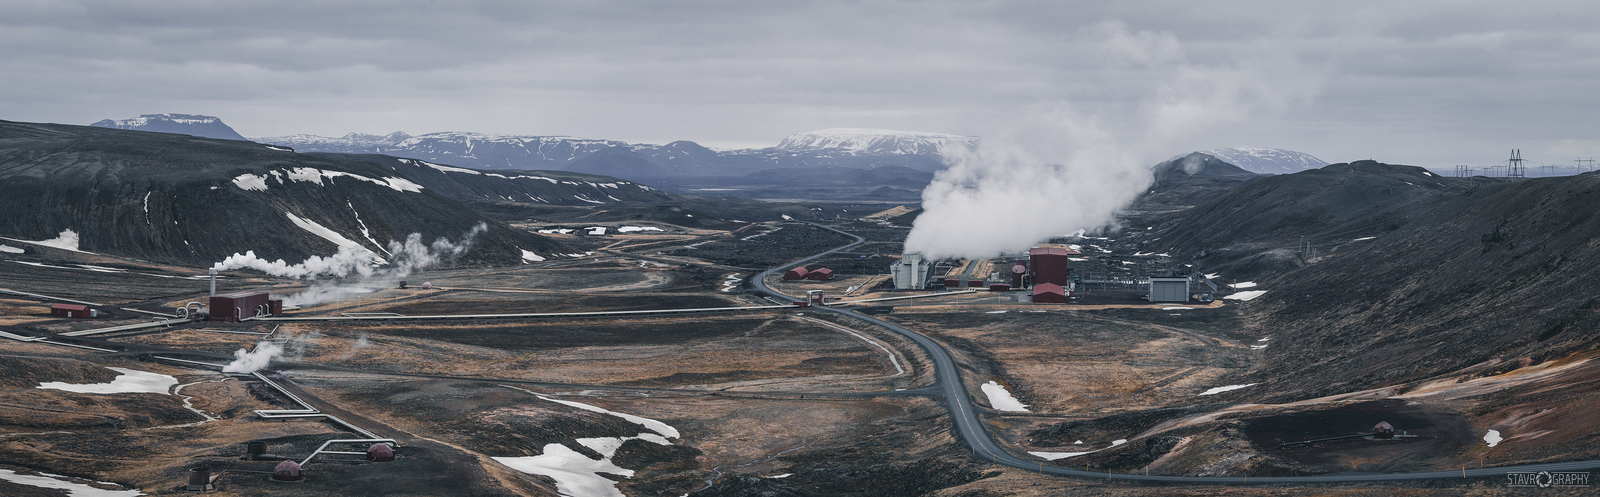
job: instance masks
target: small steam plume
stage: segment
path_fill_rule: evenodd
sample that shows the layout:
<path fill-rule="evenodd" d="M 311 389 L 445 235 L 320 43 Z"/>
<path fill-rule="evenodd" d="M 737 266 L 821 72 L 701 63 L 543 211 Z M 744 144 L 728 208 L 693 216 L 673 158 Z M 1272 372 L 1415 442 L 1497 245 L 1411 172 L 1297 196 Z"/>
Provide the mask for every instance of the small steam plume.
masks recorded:
<path fill-rule="evenodd" d="M 272 342 L 263 341 L 258 343 L 253 351 L 247 351 L 241 348 L 234 353 L 236 359 L 223 367 L 223 372 L 230 373 L 253 373 L 267 367 L 273 359 L 282 356 L 284 352 L 284 347 Z"/>
<path fill-rule="evenodd" d="M 345 360 L 353 357 L 356 353 L 358 351 L 372 346 L 370 341 L 366 332 L 361 332 L 357 339 L 352 343 L 351 348 L 338 358 L 340 360 Z"/>
<path fill-rule="evenodd" d="M 1159 82 L 1141 102 L 1114 115 L 1129 116 L 1118 121 L 1102 119 L 1106 112 L 1086 113 L 1063 103 L 1038 107 L 1017 121 L 1015 130 L 999 130 L 972 152 L 946 155 L 947 168 L 939 172 L 922 194 L 924 213 L 917 218 L 905 244 L 905 252 L 919 252 L 928 258 L 984 258 L 1021 250 L 1046 239 L 1078 231 L 1114 227 L 1116 213 L 1144 193 L 1152 178 L 1149 167 L 1170 156 L 1173 148 L 1217 132 L 1218 126 L 1242 121 L 1258 110 L 1282 108 L 1316 93 L 1318 72 L 1301 67 L 1296 61 L 1266 55 L 1225 66 L 1205 66 L 1188 63 L 1176 38 L 1168 33 L 1131 32 L 1122 23 L 1105 23 L 1088 31 L 1115 63 L 1149 74 L 1146 80 Z"/>
<path fill-rule="evenodd" d="M 388 245 L 389 257 L 383 266 L 373 266 L 374 254 L 361 247 L 341 246 L 335 254 L 329 257 L 313 256 L 298 264 L 290 264 L 283 260 L 267 261 L 254 255 L 252 251 L 231 256 L 213 266 L 216 270 L 254 269 L 276 276 L 295 278 L 315 278 L 323 276 L 342 278 L 354 276 L 353 280 L 316 282 L 307 290 L 282 297 L 287 305 L 304 306 L 336 301 L 371 292 L 390 285 L 415 272 L 432 267 L 443 261 L 452 260 L 470 250 L 478 236 L 487 231 L 487 224 L 480 222 L 462 235 L 458 243 L 442 237 L 425 244 L 420 233 L 412 233 L 403 241 L 390 241 Z"/>

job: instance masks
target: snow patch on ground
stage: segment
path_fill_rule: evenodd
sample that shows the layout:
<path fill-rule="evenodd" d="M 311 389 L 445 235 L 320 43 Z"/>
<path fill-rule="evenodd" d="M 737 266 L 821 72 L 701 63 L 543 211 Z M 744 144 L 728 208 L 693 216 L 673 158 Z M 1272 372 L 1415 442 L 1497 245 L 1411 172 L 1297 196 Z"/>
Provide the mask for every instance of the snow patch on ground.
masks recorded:
<path fill-rule="evenodd" d="M 1222 298 L 1226 299 L 1245 301 L 1252 300 L 1267 292 L 1264 290 L 1254 290 L 1250 291 L 1239 292 Z"/>
<path fill-rule="evenodd" d="M 1244 289 L 1251 288 L 1257 286 L 1257 283 L 1253 282 L 1239 282 L 1229 286 L 1238 289 Z"/>
<path fill-rule="evenodd" d="M 739 273 L 730 273 L 724 277 L 720 291 L 725 293 L 730 292 L 740 284 L 744 280 L 739 277 Z"/>
<path fill-rule="evenodd" d="M 990 311 L 984 312 L 987 314 L 999 314 L 1009 312 L 1006 310 L 997 310 L 995 311 Z"/>
<path fill-rule="evenodd" d="M 1244 388 L 1256 385 L 1259 383 L 1251 383 L 1253 384 L 1232 385 L 1212 388 L 1199 394 L 1200 396 L 1211 395 Z"/>
<path fill-rule="evenodd" d="M 1261 345 L 1252 345 L 1251 344 L 1250 349 L 1255 350 L 1259 350 L 1264 349 L 1268 347 L 1268 345 L 1263 344 Z"/>
<path fill-rule="evenodd" d="M 1021 412 L 1028 412 L 1027 407 L 1015 398 L 1002 386 L 992 380 L 987 383 L 982 385 L 981 389 L 988 398 L 990 405 L 995 409 L 1000 411 Z"/>
<path fill-rule="evenodd" d="M 235 177 L 232 181 L 238 188 L 253 191 L 266 191 L 268 187 L 265 181 L 266 175 L 257 175 L 245 174 Z"/>
<path fill-rule="evenodd" d="M 617 231 L 623 233 L 643 231 L 665 231 L 660 228 L 656 227 L 646 227 L 626 226 L 617 228 Z"/>
<path fill-rule="evenodd" d="M 1489 447 L 1496 447 L 1503 439 L 1499 431 L 1490 429 L 1483 438 Z"/>
<path fill-rule="evenodd" d="M 1377 237 L 1364 237 L 1362 238 L 1358 238 L 1351 241 L 1362 241 L 1374 239 Z"/>
<path fill-rule="evenodd" d="M 637 436 L 620 438 L 608 437 L 575 439 L 577 443 L 600 454 L 602 458 L 597 461 L 559 443 L 546 444 L 541 455 L 520 457 L 492 457 L 497 461 L 521 472 L 548 476 L 555 480 L 559 494 L 571 496 L 591 496 L 624 497 L 615 486 L 616 482 L 599 474 L 603 473 L 631 477 L 635 471 L 616 466 L 611 460 L 617 449 L 628 440 L 638 439 L 662 445 L 671 445 L 667 438 L 679 438 L 679 431 L 660 421 L 611 411 L 592 405 L 556 399 L 534 394 L 540 399 L 594 412 L 616 416 L 641 425 L 653 433 L 641 433 Z M 532 393 L 524 389 L 507 386 L 514 389 Z"/>
<path fill-rule="evenodd" d="M 546 259 L 533 252 L 525 250 L 521 250 L 522 254 L 522 259 L 525 261 L 540 262 Z"/>
<path fill-rule="evenodd" d="M 15 247 L 7 246 L 9 245 L 0 244 L 0 253 L 23 253 L 26 251 L 24 249 Z"/>
<path fill-rule="evenodd" d="M 36 389 L 53 389 L 81 393 L 102 394 L 125 393 L 157 393 L 166 394 L 172 385 L 176 385 L 177 381 L 174 377 L 166 375 L 122 368 L 110 367 L 109 369 L 122 373 L 109 383 L 89 384 L 72 384 L 61 382 L 42 382 Z"/>
<path fill-rule="evenodd" d="M 16 484 L 27 486 L 63 490 L 71 497 L 134 497 L 146 495 L 138 489 L 126 490 L 106 490 L 88 485 L 44 476 L 22 475 L 10 470 L 0 469 L 0 479 Z"/>
<path fill-rule="evenodd" d="M 605 235 L 607 228 L 605 227 L 592 227 L 587 229 L 588 230 L 587 235 Z"/>
<path fill-rule="evenodd" d="M 1030 451 L 1028 454 L 1051 461 L 1093 453 L 1098 451 L 1072 452 L 1062 452 Z"/>
<path fill-rule="evenodd" d="M 573 229 L 566 229 L 543 229 L 537 230 L 538 233 L 545 234 L 568 234 L 574 231 Z"/>

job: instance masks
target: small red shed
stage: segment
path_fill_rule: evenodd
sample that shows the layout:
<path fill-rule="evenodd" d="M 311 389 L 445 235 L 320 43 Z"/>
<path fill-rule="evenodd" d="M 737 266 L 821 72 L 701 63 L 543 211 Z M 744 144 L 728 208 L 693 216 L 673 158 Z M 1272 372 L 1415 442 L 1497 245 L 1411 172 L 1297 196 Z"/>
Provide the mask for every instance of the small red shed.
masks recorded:
<path fill-rule="evenodd" d="M 87 318 L 91 317 L 91 309 L 86 305 L 57 303 L 51 305 L 51 315 L 73 318 Z"/>
<path fill-rule="evenodd" d="M 806 279 L 811 280 L 820 281 L 831 280 L 834 276 L 834 271 L 828 268 L 820 268 L 806 273 Z"/>
<path fill-rule="evenodd" d="M 799 280 L 804 279 L 808 276 L 809 272 L 805 267 L 797 267 L 787 271 L 783 276 L 782 280 Z"/>
<path fill-rule="evenodd" d="M 1066 293 L 1062 286 L 1051 283 L 1039 283 L 1034 286 L 1033 293 L 1033 302 L 1038 303 L 1066 303 Z"/>
<path fill-rule="evenodd" d="M 944 281 L 944 286 L 947 288 L 958 288 L 962 286 L 962 278 L 945 278 Z"/>
<path fill-rule="evenodd" d="M 975 280 L 968 280 L 967 285 L 970 288 L 982 288 L 986 286 L 986 282 L 982 280 L 973 279 Z"/>
<path fill-rule="evenodd" d="M 989 291 L 1009 291 L 1013 288 L 1010 284 L 1004 283 L 996 283 L 989 285 Z"/>

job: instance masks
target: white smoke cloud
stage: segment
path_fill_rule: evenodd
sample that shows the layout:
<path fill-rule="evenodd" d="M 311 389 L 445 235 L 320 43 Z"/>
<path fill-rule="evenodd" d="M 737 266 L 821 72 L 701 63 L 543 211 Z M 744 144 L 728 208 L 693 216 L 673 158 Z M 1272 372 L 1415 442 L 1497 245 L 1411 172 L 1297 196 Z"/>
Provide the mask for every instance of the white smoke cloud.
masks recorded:
<path fill-rule="evenodd" d="M 1021 250 L 1047 239 L 1083 229 L 1114 227 L 1115 214 L 1138 197 L 1152 181 L 1149 167 L 1174 154 L 1172 148 L 1190 144 L 1224 124 L 1236 123 L 1260 112 L 1280 111 L 1315 94 L 1320 74 L 1296 61 L 1274 56 L 1271 46 L 1263 46 L 1260 54 L 1215 66 L 1189 63 L 1180 43 L 1170 33 L 1132 32 L 1121 23 L 1104 23 L 1084 33 L 1102 39 L 1101 48 L 1111 62 L 1148 75 L 1145 80 L 1155 82 L 1143 98 L 1115 113 L 1120 119 L 1105 119 L 1106 111 L 1087 113 L 1065 103 L 1042 105 L 1020 118 L 1011 130 L 997 130 L 972 153 L 946 156 L 947 166 L 922 193 L 924 213 L 917 218 L 905 244 L 905 252 L 919 252 L 929 258 L 983 258 Z"/>
<path fill-rule="evenodd" d="M 277 276 L 296 278 L 315 278 L 323 276 L 342 278 L 354 276 L 354 280 L 316 282 L 309 289 L 282 297 L 287 305 L 305 306 L 337 301 L 372 292 L 391 285 L 411 274 L 453 259 L 469 251 L 475 243 L 476 237 L 487 231 L 486 223 L 479 223 L 462 235 L 458 243 L 442 237 L 425 244 L 420 233 L 412 233 L 403 241 L 389 241 L 388 246 L 389 257 L 385 266 L 375 267 L 372 262 L 373 253 L 359 247 L 341 246 L 335 254 L 329 257 L 313 256 L 298 264 L 290 264 L 283 260 L 267 261 L 254 255 L 252 251 L 231 256 L 213 266 L 216 270 L 253 269 Z"/>
<path fill-rule="evenodd" d="M 258 343 L 253 351 L 247 351 L 241 348 L 234 353 L 236 359 L 223 367 L 223 372 L 230 373 L 252 373 L 267 367 L 272 360 L 283 355 L 285 349 L 276 343 L 263 341 Z"/>

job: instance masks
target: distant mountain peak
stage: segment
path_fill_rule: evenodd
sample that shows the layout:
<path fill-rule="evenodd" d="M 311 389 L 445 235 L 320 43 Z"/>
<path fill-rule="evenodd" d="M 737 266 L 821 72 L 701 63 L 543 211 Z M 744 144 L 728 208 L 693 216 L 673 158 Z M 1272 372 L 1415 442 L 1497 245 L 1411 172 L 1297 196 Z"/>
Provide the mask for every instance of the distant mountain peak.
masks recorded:
<path fill-rule="evenodd" d="M 162 114 L 147 114 L 129 119 L 118 120 L 106 119 L 91 124 L 89 126 L 144 131 L 183 134 L 202 137 L 242 141 L 246 139 L 215 116 L 168 113 Z"/>
<path fill-rule="evenodd" d="M 939 155 L 952 148 L 971 149 L 976 147 L 979 141 L 977 137 L 949 134 L 862 128 L 831 128 L 793 134 L 785 138 L 776 148 L 780 150 L 806 150 L 831 149 L 851 153 L 909 155 Z"/>
<path fill-rule="evenodd" d="M 1251 172 L 1262 174 L 1290 174 L 1309 169 L 1316 169 L 1330 164 L 1325 161 L 1305 153 L 1282 149 L 1250 146 L 1240 146 L 1214 149 L 1200 152 L 1217 158 Z"/>

